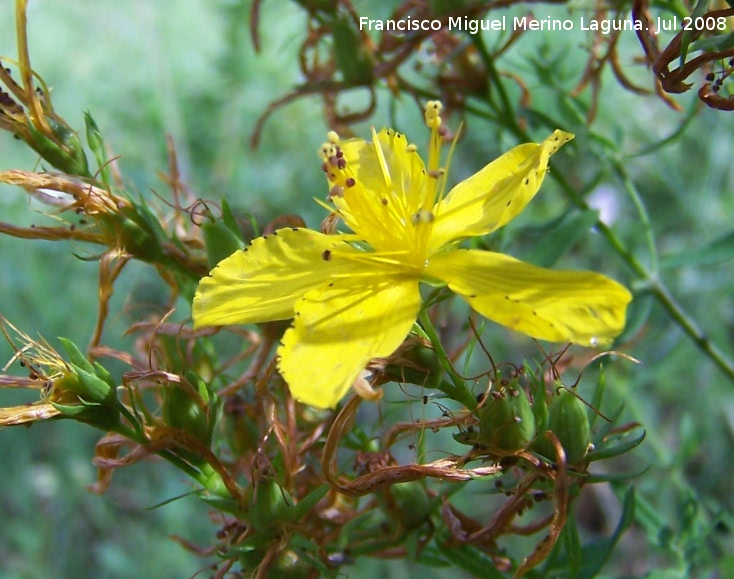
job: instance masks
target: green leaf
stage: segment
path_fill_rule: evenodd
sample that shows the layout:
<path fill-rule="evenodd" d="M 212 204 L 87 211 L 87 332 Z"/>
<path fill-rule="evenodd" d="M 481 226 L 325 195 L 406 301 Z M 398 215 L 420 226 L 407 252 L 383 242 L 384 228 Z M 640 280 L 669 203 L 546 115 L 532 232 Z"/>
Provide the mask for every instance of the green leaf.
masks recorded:
<path fill-rule="evenodd" d="M 484 579 L 506 579 L 504 574 L 497 570 L 494 561 L 487 554 L 472 546 L 468 545 L 463 545 L 458 547 L 448 548 L 443 549 L 443 555 L 452 563 L 464 571 L 469 573 L 475 577 L 481 577 Z"/>
<path fill-rule="evenodd" d="M 585 460 L 592 461 L 602 460 L 623 454 L 631 450 L 640 444 L 645 439 L 646 431 L 644 431 L 638 436 L 630 440 L 627 440 L 618 444 L 615 444 L 616 440 L 612 440 L 608 443 L 590 452 L 586 455 Z"/>
<path fill-rule="evenodd" d="M 713 240 L 701 247 L 690 250 L 688 249 L 664 258 L 661 262 L 661 268 L 669 269 L 687 266 L 718 265 L 729 261 L 734 260 L 734 230 L 726 234 Z"/>
<path fill-rule="evenodd" d="M 567 569 L 570 577 L 576 577 L 582 564 L 582 556 L 581 544 L 576 523 L 576 519 L 572 516 L 569 516 L 562 532 L 562 539 L 568 561 Z"/>
<path fill-rule="evenodd" d="M 569 571 L 563 575 L 575 579 L 591 579 L 597 576 L 605 564 L 622 535 L 634 520 L 635 506 L 635 495 L 633 487 L 629 487 L 624 498 L 622 515 L 616 529 L 610 537 L 589 543 L 583 546 L 578 554 L 581 564 L 576 573 L 571 572 L 572 564 L 568 557 L 568 551 L 554 562 L 554 570 Z"/>
<path fill-rule="evenodd" d="M 626 472 L 619 472 L 599 474 L 591 473 L 587 474 L 584 480 L 586 484 L 613 482 L 619 483 L 621 482 L 625 482 L 638 477 L 649 471 L 651 467 L 648 465 L 636 471 Z"/>
<path fill-rule="evenodd" d="M 684 30 L 681 39 L 679 66 L 683 66 L 686 59 L 693 32 L 693 30 Z M 692 20 L 693 19 L 704 16 L 708 9 L 709 0 L 699 0 L 694 9 L 691 15 Z"/>
<path fill-rule="evenodd" d="M 589 233 L 598 220 L 598 211 L 587 210 L 580 213 L 571 212 L 565 213 L 560 222 L 549 230 L 542 233 L 542 243 L 536 243 L 530 251 L 525 254 L 525 260 L 542 267 L 551 267 L 562 256 Z"/>

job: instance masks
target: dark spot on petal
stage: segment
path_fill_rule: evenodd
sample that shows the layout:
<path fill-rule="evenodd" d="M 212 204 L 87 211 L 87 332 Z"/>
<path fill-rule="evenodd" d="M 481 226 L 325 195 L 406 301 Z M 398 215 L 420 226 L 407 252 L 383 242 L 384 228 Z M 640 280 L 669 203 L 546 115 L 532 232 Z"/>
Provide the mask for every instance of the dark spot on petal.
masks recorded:
<path fill-rule="evenodd" d="M 382 205 L 383 205 L 387 206 L 388 204 L 388 200 L 384 198 L 382 198 L 381 201 Z"/>
<path fill-rule="evenodd" d="M 526 178 L 525 181 L 525 185 L 529 185 L 529 178 Z"/>
<path fill-rule="evenodd" d="M 322 259 L 325 261 L 330 261 L 332 257 L 332 253 L 331 251 L 327 249 L 322 252 Z"/>
<path fill-rule="evenodd" d="M 290 228 L 293 229 L 291 230 L 295 232 L 300 230 L 298 229 L 300 228 L 295 227 Z"/>

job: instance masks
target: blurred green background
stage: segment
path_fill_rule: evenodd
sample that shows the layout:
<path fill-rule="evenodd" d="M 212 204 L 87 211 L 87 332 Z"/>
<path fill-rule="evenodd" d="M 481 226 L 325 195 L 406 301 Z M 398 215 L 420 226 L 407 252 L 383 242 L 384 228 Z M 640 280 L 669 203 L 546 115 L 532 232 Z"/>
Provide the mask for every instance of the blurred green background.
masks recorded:
<path fill-rule="evenodd" d="M 253 150 L 248 145 L 256 121 L 270 103 L 301 81 L 295 55 L 305 36 L 306 13 L 287 0 L 264 1 L 261 12 L 262 53 L 255 54 L 248 32 L 250 3 L 231 0 L 181 0 L 169 2 L 31 0 L 28 15 L 32 64 L 52 88 L 55 108 L 73 127 L 83 128 L 82 112 L 89 109 L 119 161 L 128 189 L 150 197 L 167 188 L 156 172 L 166 172 L 166 134 L 174 140 L 185 182 L 199 197 L 227 201 L 265 222 L 283 213 L 298 212 L 315 228 L 324 213 L 311 199 L 326 195 L 316 152 L 327 130 L 318 97 L 307 97 L 277 111 L 266 124 L 260 148 Z M 640 261 L 649 263 L 646 234 L 625 183 L 613 169 L 620 165 L 647 207 L 661 265 L 660 274 L 677 300 L 729 357 L 734 356 L 734 182 L 731 114 L 697 107 L 694 93 L 675 97 L 686 112 L 674 112 L 657 98 L 632 95 L 605 74 L 596 122 L 588 128 L 578 102 L 560 97 L 576 85 L 585 64 L 587 37 L 578 31 L 527 34 L 500 65 L 524 77 L 533 96 L 531 107 L 558 121 L 558 127 L 577 134 L 577 140 L 553 159 L 553 169 L 579 185 L 600 174 L 589 198 Z M 648 439 L 620 469 L 650 468 L 636 480 L 639 523 L 626 534 L 607 570 L 613 576 L 685 577 L 693 561 L 702 576 L 734 577 L 731 518 L 734 465 L 734 386 L 668 317 L 597 234 L 591 232 L 560 261 L 573 268 L 591 267 L 620 279 L 638 292 L 631 318 L 636 334 L 623 349 L 644 363 L 639 367 L 617 362 L 608 379 L 613 398 L 626 401 L 628 418 L 646 425 Z M 188 492 L 192 487 L 169 465 L 145 463 L 116 472 L 110 491 L 100 498 L 84 490 L 97 476 L 90 461 L 98 434 L 77 424 L 55 423 L 0 431 L 0 578 L 68 577 L 188 577 L 206 563 L 167 538 L 173 533 L 207 546 L 215 530 L 204 506 L 191 496 L 151 511 L 156 504 Z M 22 330 L 52 340 L 61 335 L 85 345 L 96 320 L 97 265 L 71 258 L 72 251 L 88 255 L 88 248 L 0 237 L 0 311 Z M 534 203 L 505 236 L 517 257 L 532 254 L 534 244 L 543 243 L 541 224 L 568 211 L 568 204 L 550 178 Z M 515 144 L 490 124 L 472 118 L 452 166 L 454 183 Z M 165 291 L 152 270 L 142 266 L 127 269 L 117 285 L 112 310 L 119 313 L 106 327 L 105 344 L 122 344 L 127 306 L 133 294 L 155 305 L 158 292 Z M 388 107 L 389 95 L 383 90 L 376 115 L 358 130 L 394 121 L 414 142 L 424 138 L 419 112 L 407 97 Z M 26 226 L 39 217 L 22 191 L 0 185 L 1 220 Z M 600 522 L 600 532 L 609 533 L 621 506 L 607 486 L 585 490 Z M 6 133 L 0 136 L 0 168 L 34 169 L 37 158 Z M 650 72 L 632 60 L 642 52 L 633 33 L 624 33 L 621 50 L 626 72 L 643 86 L 652 87 Z M 363 562 L 349 576 L 411 577 L 416 573 L 405 563 Z M 0 55 L 15 57 L 13 2 L 0 3 Z M 1 392 L 0 403 L 5 406 L 30 400 L 17 393 Z M 355 1 L 359 12 L 385 15 L 389 9 Z M 8 360 L 13 351 L 2 341 L 0 360 Z M 547 131 L 530 126 L 533 136 L 542 139 Z M 352 106 L 360 106 L 364 96 L 356 92 Z M 677 133 L 696 108 L 694 119 Z M 671 136 L 666 145 L 649 149 Z"/>

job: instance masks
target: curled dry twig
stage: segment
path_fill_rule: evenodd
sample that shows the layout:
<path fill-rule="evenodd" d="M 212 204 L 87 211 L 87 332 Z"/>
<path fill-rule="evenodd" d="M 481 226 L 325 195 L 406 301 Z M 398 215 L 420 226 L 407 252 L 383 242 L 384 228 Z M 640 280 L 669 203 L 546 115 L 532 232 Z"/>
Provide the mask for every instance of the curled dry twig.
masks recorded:
<path fill-rule="evenodd" d="M 359 396 L 353 396 L 342 409 L 336 418 L 328 434 L 322 458 L 322 471 L 325 479 L 332 487 L 341 493 L 351 496 L 362 496 L 394 484 L 428 478 L 456 481 L 466 481 L 492 475 L 502 471 L 498 465 L 487 466 L 470 469 L 458 468 L 459 459 L 450 458 L 438 460 L 428 464 L 396 465 L 384 466 L 375 471 L 359 476 L 351 481 L 337 475 L 336 459 L 339 441 L 353 426 L 357 410 L 362 400 Z"/>

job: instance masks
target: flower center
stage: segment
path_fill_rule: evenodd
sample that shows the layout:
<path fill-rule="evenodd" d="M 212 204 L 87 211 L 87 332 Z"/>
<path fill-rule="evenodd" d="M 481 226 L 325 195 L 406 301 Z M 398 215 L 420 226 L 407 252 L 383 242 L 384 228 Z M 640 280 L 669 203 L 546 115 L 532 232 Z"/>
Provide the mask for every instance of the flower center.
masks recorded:
<path fill-rule="evenodd" d="M 356 235 L 367 243 L 381 261 L 413 269 L 418 276 L 425 265 L 430 238 L 435 218 L 435 207 L 445 179 L 445 172 L 439 167 L 442 136 L 445 132 L 441 126 L 441 103 L 432 100 L 426 105 L 425 119 L 431 133 L 427 168 L 418 154 L 415 145 L 409 144 L 403 135 L 386 128 L 377 133 L 373 130 L 373 139 L 371 143 L 360 140 L 341 141 L 336 133 L 330 131 L 327 142 L 321 147 L 322 168 L 330 185 L 328 200 L 337 208 L 321 203 L 345 221 Z"/>

